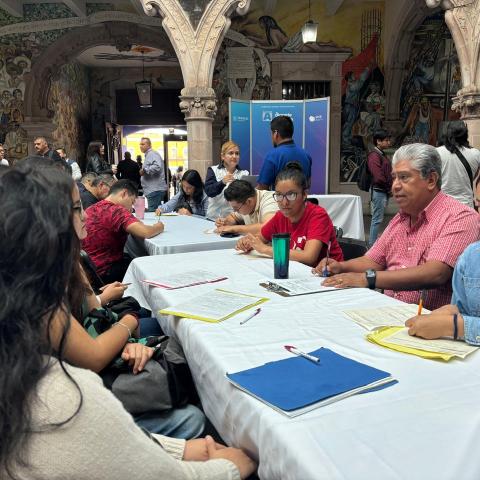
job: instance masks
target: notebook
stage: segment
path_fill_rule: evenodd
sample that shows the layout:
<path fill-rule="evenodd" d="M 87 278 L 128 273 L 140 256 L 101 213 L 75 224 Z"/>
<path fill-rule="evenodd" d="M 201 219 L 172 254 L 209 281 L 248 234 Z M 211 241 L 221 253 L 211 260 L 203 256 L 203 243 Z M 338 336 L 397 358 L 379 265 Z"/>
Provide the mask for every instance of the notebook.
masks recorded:
<path fill-rule="evenodd" d="M 396 382 L 389 373 L 340 355 L 327 348 L 322 348 L 308 353 L 321 359 L 318 364 L 301 357 L 291 357 L 281 360 L 267 363 L 261 366 L 235 373 L 226 373 L 228 380 L 236 387 L 249 394 L 283 414 L 290 417 L 295 417 L 317 408 L 343 399 L 353 395 L 375 389 Z"/>

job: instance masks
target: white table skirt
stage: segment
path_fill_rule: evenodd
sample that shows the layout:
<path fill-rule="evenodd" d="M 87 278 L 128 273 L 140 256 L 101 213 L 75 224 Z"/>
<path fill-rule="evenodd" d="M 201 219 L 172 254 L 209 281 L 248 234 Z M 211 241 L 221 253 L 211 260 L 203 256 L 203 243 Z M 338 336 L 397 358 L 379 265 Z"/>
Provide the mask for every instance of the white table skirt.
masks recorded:
<path fill-rule="evenodd" d="M 161 216 L 160 219 L 165 225 L 165 230 L 159 235 L 150 239 L 142 240 L 134 237 L 130 235 L 127 242 L 127 251 L 133 257 L 145 255 L 160 255 L 222 249 L 229 249 L 234 247 L 239 238 L 229 238 L 221 237 L 217 234 L 208 234 L 204 231 L 216 228 L 214 223 L 203 218 L 195 216 L 187 216 L 179 215 L 177 216 Z M 145 213 L 145 217 L 142 221 L 146 224 L 152 224 L 158 221 L 159 217 L 156 217 L 154 213 Z"/>
<path fill-rule="evenodd" d="M 340 194 L 332 194 L 330 195 L 309 195 L 308 197 L 318 199 L 319 203 L 327 212 L 332 220 L 334 226 L 343 228 L 343 237 L 353 238 L 361 240 L 365 239 L 362 204 L 361 197 L 356 195 Z"/>
<path fill-rule="evenodd" d="M 480 353 L 475 353 L 464 361 L 455 360 L 448 363 L 428 360 L 384 349 L 365 340 L 365 330 L 340 314 L 343 309 L 395 304 L 396 300 L 365 289 L 353 289 L 298 297 L 286 298 L 268 292 L 257 284 L 274 271 L 271 259 L 251 259 L 228 250 L 140 258 L 133 261 L 124 280 L 133 283 L 128 292 L 154 311 L 217 287 L 269 297 L 260 314 L 243 326 L 234 318 L 218 324 L 160 316 L 159 321 L 169 333 L 178 336 L 184 347 L 206 414 L 227 443 L 245 449 L 259 461 L 259 475 L 262 480 L 372 480 L 479 479 L 480 429 Z M 286 357 L 285 344 L 292 344 L 306 352 L 324 346 L 337 352 L 391 373 L 400 383 L 383 390 L 355 396 L 318 409 L 293 419 L 288 418 L 230 385 L 225 377 L 225 372 L 234 372 Z M 216 275 L 228 276 L 229 280 L 213 285 L 205 285 L 170 291 L 141 284 L 142 279 L 158 276 L 158 271 L 179 272 L 207 266 Z M 309 275 L 309 268 L 292 262 L 290 278 Z"/>

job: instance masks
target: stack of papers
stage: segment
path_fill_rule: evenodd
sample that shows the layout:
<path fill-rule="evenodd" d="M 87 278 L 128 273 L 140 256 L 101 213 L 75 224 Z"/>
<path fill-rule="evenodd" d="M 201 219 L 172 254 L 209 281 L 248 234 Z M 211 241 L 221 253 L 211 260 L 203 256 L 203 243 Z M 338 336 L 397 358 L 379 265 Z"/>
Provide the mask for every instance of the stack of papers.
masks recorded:
<path fill-rule="evenodd" d="M 338 354 L 326 348 L 322 348 L 308 353 L 321 359 L 318 364 L 301 357 L 293 357 L 265 364 L 261 366 L 236 373 L 226 374 L 229 381 L 236 387 L 249 394 L 283 414 L 290 417 L 295 417 L 312 410 L 359 393 L 365 392 L 395 382 L 390 374 Z"/>
<path fill-rule="evenodd" d="M 168 289 L 176 289 L 209 283 L 213 283 L 228 279 L 226 277 L 220 277 L 211 272 L 204 270 L 192 270 L 188 272 L 182 272 L 181 274 L 167 275 L 158 280 L 143 280 L 143 282 L 153 286 Z"/>
<path fill-rule="evenodd" d="M 455 357 L 460 358 L 464 358 L 479 348 L 468 344 L 464 342 L 447 339 L 426 340 L 419 337 L 409 335 L 406 327 L 385 327 L 372 332 L 366 336 L 369 341 L 390 349 L 405 353 L 411 354 L 430 359 L 439 359 L 448 361 Z"/>
<path fill-rule="evenodd" d="M 195 319 L 210 322 L 220 322 L 248 309 L 257 306 L 262 303 L 268 301 L 268 298 L 258 297 L 219 289 L 215 289 L 202 295 L 193 298 L 180 304 L 160 310 L 160 314 L 180 316 L 178 317 Z"/>
<path fill-rule="evenodd" d="M 388 326 L 399 326 L 404 327 L 406 320 L 417 315 L 418 309 L 418 305 L 412 304 L 405 304 L 401 305 L 397 305 L 373 308 L 349 310 L 342 311 L 344 314 L 361 326 L 370 331 L 372 331 L 378 328 Z M 430 313 L 428 309 L 423 309 L 422 313 Z"/>
<path fill-rule="evenodd" d="M 408 330 L 405 326 L 405 321 L 417 315 L 418 306 L 414 304 L 405 304 L 365 309 L 347 310 L 342 312 L 347 316 L 361 326 L 370 331 L 366 338 L 371 342 L 390 349 L 431 359 L 440 359 L 448 361 L 455 357 L 463 359 L 468 355 L 477 350 L 478 347 L 472 346 L 465 343 L 448 339 L 425 340 L 419 337 L 409 335 Z M 424 308 L 421 313 L 426 314 L 431 312 Z"/>

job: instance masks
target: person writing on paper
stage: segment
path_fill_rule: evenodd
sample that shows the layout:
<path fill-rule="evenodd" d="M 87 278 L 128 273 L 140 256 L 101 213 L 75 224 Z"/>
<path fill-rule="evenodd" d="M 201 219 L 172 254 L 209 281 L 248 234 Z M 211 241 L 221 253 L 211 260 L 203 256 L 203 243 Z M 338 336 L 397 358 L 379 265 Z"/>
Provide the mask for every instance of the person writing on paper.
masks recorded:
<path fill-rule="evenodd" d="M 406 321 L 405 325 L 409 328 L 408 333 L 413 336 L 417 336 L 427 339 L 435 339 L 443 337 L 451 337 L 455 339 L 461 339 L 470 344 L 480 346 L 480 298 L 478 291 L 480 284 L 480 241 L 470 245 L 459 258 L 454 270 L 452 282 L 453 294 L 451 303 L 433 311 L 429 314 L 416 316 Z"/>
<path fill-rule="evenodd" d="M 242 170 L 239 166 L 240 154 L 238 145 L 231 141 L 226 141 L 221 148 L 221 160 L 219 164 L 208 168 L 205 181 L 205 191 L 209 198 L 207 214 L 207 218 L 214 220 L 218 218 L 222 218 L 232 212 L 232 208 L 224 197 L 225 188 L 233 181 L 249 174 L 248 170 Z"/>
<path fill-rule="evenodd" d="M 235 180 L 224 190 L 224 196 L 233 210 L 233 212 L 223 218 L 218 218 L 215 222 L 218 233 L 255 234 L 259 234 L 262 226 L 273 217 L 278 210 L 278 206 L 273 196 L 273 192 L 265 190 L 256 190 L 248 181 L 242 180 Z"/>
<path fill-rule="evenodd" d="M 329 257 L 338 261 L 344 260 L 342 251 L 337 241 L 332 221 L 325 210 L 321 207 L 306 201 L 308 191 L 306 177 L 300 164 L 291 161 L 277 176 L 275 183 L 275 191 L 272 196 L 278 204 L 279 210 L 261 229 L 258 235 L 249 234 L 238 240 L 236 249 L 246 252 L 253 250 L 268 256 L 273 256 L 272 248 L 269 244 L 276 233 L 290 233 L 290 259 L 312 266 L 316 265 L 321 258 L 327 256 L 327 246 L 330 242 Z"/>
<path fill-rule="evenodd" d="M 181 215 L 193 215 L 206 216 L 209 199 L 204 190 L 203 182 L 198 171 L 190 169 L 183 174 L 179 190 L 168 202 L 161 206 L 155 211 L 156 215 L 160 215 L 163 213 L 176 212 Z"/>
<path fill-rule="evenodd" d="M 117 399 L 104 387 L 100 378 L 94 372 L 69 365 L 65 360 L 71 323 L 68 296 L 68 284 L 79 242 L 72 228 L 72 215 L 78 215 L 71 192 L 55 191 L 34 176 L 13 169 L 0 174 L 0 240 L 1 246 L 0 294 L 3 300 L 0 312 L 0 350 L 2 397 L 0 418 L 0 479 L 29 478 L 44 480 L 72 478 L 73 471 L 76 478 L 102 478 L 106 480 L 125 480 L 131 478 L 131 472 L 144 480 L 154 480 L 167 477 L 172 480 L 203 479 L 233 479 L 249 477 L 255 470 L 255 463 L 241 450 L 216 444 L 211 437 L 189 441 L 174 439 L 159 435 L 147 435 L 136 425 Z M 51 333 L 52 324 L 57 317 L 61 326 L 57 332 Z"/>
<path fill-rule="evenodd" d="M 454 266 L 459 256 L 468 245 L 480 239 L 480 216 L 472 209 L 462 204 L 441 191 L 441 160 L 435 148 L 429 145 L 419 143 L 402 146 L 396 152 L 392 160 L 393 196 L 401 211 L 392 219 L 383 234 L 364 256 L 343 262 L 330 261 L 326 269 L 333 275 L 323 282 L 323 286 L 354 287 L 363 287 L 384 289 L 386 294 L 408 303 L 418 304 L 422 290 L 426 290 L 423 306 L 431 310 L 438 308 L 450 302 L 452 292 L 450 283 Z M 325 261 L 321 261 L 314 271 L 321 275 L 325 267 Z"/>
<path fill-rule="evenodd" d="M 106 283 L 117 281 L 122 281 L 126 271 L 132 259 L 124 253 L 124 247 L 129 233 L 141 239 L 151 238 L 163 232 L 164 226 L 161 222 L 151 225 L 146 225 L 132 214 L 132 208 L 138 193 L 136 186 L 130 180 L 120 180 L 113 184 L 107 197 L 87 209 L 86 227 L 89 235 L 82 242 L 82 247 L 88 254 L 95 265 L 99 276 Z"/>

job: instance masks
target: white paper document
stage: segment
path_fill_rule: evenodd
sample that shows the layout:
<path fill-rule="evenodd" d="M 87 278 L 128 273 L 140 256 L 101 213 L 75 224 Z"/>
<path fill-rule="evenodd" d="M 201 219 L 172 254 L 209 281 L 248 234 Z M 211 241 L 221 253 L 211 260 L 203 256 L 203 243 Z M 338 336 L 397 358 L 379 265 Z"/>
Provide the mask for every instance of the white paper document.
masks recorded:
<path fill-rule="evenodd" d="M 381 327 L 390 326 L 404 326 L 406 320 L 417 315 L 418 309 L 418 305 L 412 304 L 405 304 L 403 305 L 397 305 L 372 308 L 349 310 L 342 311 L 344 314 L 361 326 L 370 331 L 374 330 Z M 422 313 L 430 313 L 428 309 L 423 309 Z"/>
<path fill-rule="evenodd" d="M 158 279 L 148 280 L 142 280 L 146 283 L 157 287 L 169 289 L 176 289 L 208 283 L 217 282 L 228 279 L 225 277 L 220 277 L 214 273 L 206 270 L 199 269 L 197 270 L 186 271 L 179 274 L 166 275 Z"/>
<path fill-rule="evenodd" d="M 478 347 L 470 345 L 464 342 L 457 341 L 446 339 L 427 340 L 414 336 L 409 336 L 407 327 L 383 339 L 386 342 L 393 344 L 426 351 L 454 355 L 461 358 L 464 358 L 478 349 Z"/>
<path fill-rule="evenodd" d="M 271 279 L 264 282 L 272 287 L 268 289 L 276 292 L 275 286 L 279 286 L 278 291 L 283 292 L 288 295 L 291 296 L 301 295 L 339 290 L 339 288 L 331 287 L 325 287 L 321 285 L 325 278 L 314 276 L 311 277 L 294 279 Z"/>
<path fill-rule="evenodd" d="M 222 321 L 248 308 L 256 306 L 268 300 L 267 298 L 253 296 L 219 289 L 216 289 L 211 291 L 190 299 L 190 300 L 161 310 L 160 314 L 169 314 L 179 316 L 183 318 L 190 318 L 213 322 L 217 322 Z"/>

